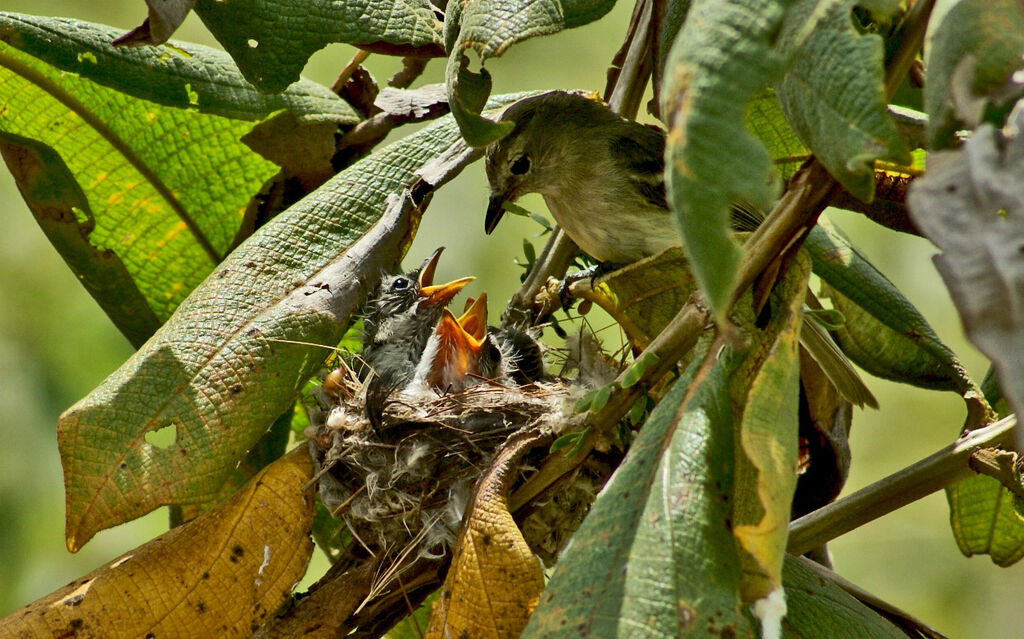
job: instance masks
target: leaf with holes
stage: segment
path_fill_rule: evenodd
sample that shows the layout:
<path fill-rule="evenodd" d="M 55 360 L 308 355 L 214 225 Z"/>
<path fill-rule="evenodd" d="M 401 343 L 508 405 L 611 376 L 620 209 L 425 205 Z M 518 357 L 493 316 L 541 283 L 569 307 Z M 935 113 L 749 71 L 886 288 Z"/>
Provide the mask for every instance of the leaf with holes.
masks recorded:
<path fill-rule="evenodd" d="M 365 49 L 395 55 L 444 56 L 441 12 L 428 0 L 397 0 L 385 3 L 368 0 L 357 0 L 340 3 L 330 0 L 309 0 L 299 3 L 283 0 L 196 0 L 195 12 L 218 41 L 236 62 L 243 75 L 261 91 L 269 93 L 281 92 L 299 79 L 300 73 L 311 55 L 331 43 L 338 42 L 353 44 Z"/>
<path fill-rule="evenodd" d="M 309 535 L 313 517 L 313 495 L 304 489 L 312 475 L 312 464 L 306 446 L 301 446 L 264 469 L 233 496 L 209 512 L 170 531 L 7 617 L 0 622 L 6 636 L 101 636 L 109 638 L 207 636 L 246 638 L 279 608 L 305 571 L 313 548 Z"/>
<path fill-rule="evenodd" d="M 303 118 L 352 123 L 357 118 L 348 106 L 324 89 L 307 82 L 287 94 L 271 98 L 259 95 L 242 79 L 224 54 L 193 45 L 138 49 L 115 48 L 109 44 L 117 32 L 107 27 L 66 20 L 0 13 L 0 146 L 23 195 L 46 233 L 88 289 L 133 343 L 138 347 L 232 248 L 249 199 L 276 170 L 238 140 L 273 111 L 288 110 Z"/>
<path fill-rule="evenodd" d="M 476 156 L 462 146 L 454 121 L 447 117 L 349 167 L 257 231 L 237 249 L 200 285 L 146 344 L 116 372 L 60 418 L 58 439 L 65 476 L 68 547 L 76 550 L 101 529 L 138 517 L 162 505 L 204 503 L 214 499 L 231 470 L 290 403 L 308 376 L 319 367 L 329 350 L 341 337 L 345 324 L 381 271 L 394 267 L 414 232 L 423 200 Z M 167 431 L 167 440 L 149 443 L 146 435 Z"/>

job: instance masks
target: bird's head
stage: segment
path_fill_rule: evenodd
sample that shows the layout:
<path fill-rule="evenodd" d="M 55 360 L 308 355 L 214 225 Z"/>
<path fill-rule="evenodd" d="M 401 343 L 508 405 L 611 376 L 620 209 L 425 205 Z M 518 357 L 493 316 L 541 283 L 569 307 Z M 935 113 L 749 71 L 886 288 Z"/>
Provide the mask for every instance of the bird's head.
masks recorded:
<path fill-rule="evenodd" d="M 490 196 L 485 221 L 485 230 L 488 234 L 493 231 L 504 212 L 503 205 L 529 193 L 548 193 L 560 189 L 560 180 L 565 178 L 565 168 L 577 129 L 586 116 L 581 114 L 581 107 L 585 110 L 604 107 L 590 99 L 574 94 L 558 91 L 525 98 L 509 106 L 501 115 L 500 121 L 515 123 L 510 134 L 486 147 L 485 168 L 490 188 Z"/>
<path fill-rule="evenodd" d="M 398 323 L 422 317 L 426 323 L 437 317 L 441 311 L 461 289 L 475 278 L 471 277 L 460 278 L 443 284 L 433 284 L 438 261 L 444 247 L 440 247 L 416 269 L 404 274 L 384 276 L 377 292 L 367 303 L 365 316 L 366 336 L 375 342 L 391 336 Z"/>

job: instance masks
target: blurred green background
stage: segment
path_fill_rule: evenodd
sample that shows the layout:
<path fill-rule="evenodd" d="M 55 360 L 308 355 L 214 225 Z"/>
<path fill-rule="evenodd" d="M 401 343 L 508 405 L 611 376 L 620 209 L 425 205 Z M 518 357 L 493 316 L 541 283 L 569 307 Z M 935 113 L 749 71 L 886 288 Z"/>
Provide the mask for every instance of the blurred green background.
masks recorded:
<path fill-rule="evenodd" d="M 63 537 L 63 488 L 54 427 L 59 414 L 87 393 L 129 356 L 132 350 L 81 287 L 36 226 L 6 169 L 0 169 L 0 193 L 5 231 L 0 237 L 0 417 L 0 617 L 143 543 L 167 528 L 163 510 L 99 535 L 75 556 L 66 552 Z M 1024 587 L 1024 567 L 997 568 L 986 557 L 966 558 L 959 553 L 949 530 L 945 494 L 938 493 L 840 538 L 831 545 L 838 573 L 954 637 L 998 637 L 1015 635 L 1024 624 L 1024 609 L 1017 600 Z M 541 228 L 529 220 L 508 216 L 495 236 L 485 236 L 482 231 L 487 189 L 481 165 L 476 164 L 434 198 L 406 264 L 416 263 L 440 244 L 448 247 L 438 277 L 478 276 L 468 294 L 488 290 L 493 318 L 517 286 L 521 270 L 512 260 L 522 254 L 522 239 L 534 236 Z M 957 435 L 965 413 L 956 395 L 929 392 L 869 378 L 882 410 L 856 413 L 852 441 L 854 466 L 846 492 L 862 487 L 943 447 Z M 607 17 L 586 27 L 516 45 L 502 58 L 488 62 L 498 92 L 543 88 L 604 89 L 606 66 L 618 45 L 633 7 L 623 1 Z M 988 363 L 963 338 L 956 313 L 930 259 L 935 249 L 924 240 L 888 232 L 851 213 L 830 210 L 829 214 L 929 319 L 978 380 L 984 375 Z M 68 0 L 5 0 L 3 10 L 77 18 L 131 29 L 146 16 L 142 0 L 81 3 Z M 328 85 L 355 51 L 350 46 L 332 45 L 315 55 L 305 76 Z M 191 15 L 176 38 L 216 46 L 198 19 Z M 367 65 L 382 85 L 396 68 L 396 60 L 371 55 Z M 422 82 L 440 82 L 444 61 L 432 61 Z M 316 553 L 310 577 L 322 574 L 326 562 Z M 543 212 L 542 201 L 528 198 L 522 203 L 530 209 Z M 532 240 L 539 251 L 544 238 Z"/>

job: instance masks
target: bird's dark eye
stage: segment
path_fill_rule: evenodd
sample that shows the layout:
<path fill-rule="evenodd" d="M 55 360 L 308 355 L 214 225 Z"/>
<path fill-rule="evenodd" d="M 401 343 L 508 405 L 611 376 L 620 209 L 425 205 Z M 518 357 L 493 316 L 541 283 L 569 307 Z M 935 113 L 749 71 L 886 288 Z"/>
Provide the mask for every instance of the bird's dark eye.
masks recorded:
<path fill-rule="evenodd" d="M 404 277 L 398 277 L 392 282 L 391 289 L 394 291 L 400 291 L 408 289 L 411 283 L 410 280 Z"/>
<path fill-rule="evenodd" d="M 528 155 L 524 154 L 521 155 L 512 162 L 510 166 L 510 172 L 514 175 L 525 175 L 530 169 L 530 160 Z"/>

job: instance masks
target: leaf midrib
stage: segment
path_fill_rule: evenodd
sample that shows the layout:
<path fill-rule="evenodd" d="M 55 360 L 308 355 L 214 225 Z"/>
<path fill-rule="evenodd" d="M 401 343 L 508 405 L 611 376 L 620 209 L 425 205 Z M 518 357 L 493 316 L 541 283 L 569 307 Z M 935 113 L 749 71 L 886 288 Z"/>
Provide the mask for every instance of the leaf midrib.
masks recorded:
<path fill-rule="evenodd" d="M 167 203 L 175 214 L 186 226 L 214 265 L 220 263 L 222 257 L 199 227 L 197 223 L 168 187 L 132 149 L 129 145 L 82 103 L 56 83 L 37 70 L 14 58 L 4 51 L 0 51 L 0 65 L 23 78 L 48 94 L 69 110 L 77 115 L 120 154 L 126 159 L 128 163 L 146 179 Z"/>

